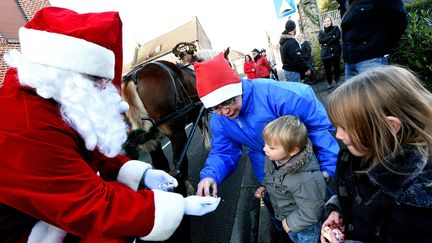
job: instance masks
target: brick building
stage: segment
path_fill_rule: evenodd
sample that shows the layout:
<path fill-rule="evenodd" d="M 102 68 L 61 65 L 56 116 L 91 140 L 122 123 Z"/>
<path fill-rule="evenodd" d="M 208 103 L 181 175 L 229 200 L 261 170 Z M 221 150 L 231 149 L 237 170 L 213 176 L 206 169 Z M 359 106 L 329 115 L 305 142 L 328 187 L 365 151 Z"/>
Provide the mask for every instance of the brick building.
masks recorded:
<path fill-rule="evenodd" d="M 48 0 L 1 0 L 0 3 L 0 86 L 2 85 L 4 77 L 8 67 L 6 65 L 4 61 L 3 56 L 8 50 L 13 49 L 20 49 L 19 41 L 18 36 L 18 29 L 26 24 L 34 15 L 38 10 L 46 6 L 49 6 L 50 4 Z"/>

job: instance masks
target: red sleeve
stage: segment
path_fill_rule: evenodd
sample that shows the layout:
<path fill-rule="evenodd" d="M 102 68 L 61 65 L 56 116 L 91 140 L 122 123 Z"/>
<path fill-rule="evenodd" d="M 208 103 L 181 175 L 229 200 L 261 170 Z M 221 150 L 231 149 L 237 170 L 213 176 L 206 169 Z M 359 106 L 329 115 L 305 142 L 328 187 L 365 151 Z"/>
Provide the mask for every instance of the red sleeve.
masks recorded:
<path fill-rule="evenodd" d="M 149 234 L 153 227 L 155 206 L 152 191 L 144 190 L 137 193 L 119 182 L 107 182 L 95 174 L 80 154 L 75 151 L 77 147 L 75 141 L 65 134 L 55 131 L 27 131 L 18 135 L 6 136 L 0 144 L 0 151 L 2 158 L 0 185 L 0 192 L 3 202 L 19 210 L 36 218 L 57 226 L 72 234 L 82 237 L 89 237 L 96 235 L 110 234 L 114 238 L 132 236 L 143 236 Z M 14 147 L 15 153 L 5 150 Z"/>
<path fill-rule="evenodd" d="M 270 72 L 271 70 L 271 68 L 270 63 L 266 57 L 264 57 L 264 63 L 266 67 L 267 67 Z"/>
<path fill-rule="evenodd" d="M 92 159 L 91 160 L 94 165 L 93 171 L 98 171 L 100 175 L 104 180 L 109 181 L 116 181 L 120 169 L 126 162 L 130 160 L 131 159 L 126 156 L 121 154 L 113 158 L 109 158 L 96 151 L 95 151 Z"/>

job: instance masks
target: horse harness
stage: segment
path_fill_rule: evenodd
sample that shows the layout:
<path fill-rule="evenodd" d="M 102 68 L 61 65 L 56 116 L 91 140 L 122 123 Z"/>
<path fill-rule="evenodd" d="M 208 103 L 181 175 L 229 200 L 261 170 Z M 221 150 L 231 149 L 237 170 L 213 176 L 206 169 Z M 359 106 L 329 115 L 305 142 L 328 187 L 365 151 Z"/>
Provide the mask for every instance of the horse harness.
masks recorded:
<path fill-rule="evenodd" d="M 176 103 L 176 111 L 162 118 L 156 122 L 154 119 L 147 115 L 141 117 L 142 120 L 149 120 L 154 126 L 158 126 L 166 122 L 184 115 L 186 114 L 194 108 L 203 106 L 201 101 L 195 102 L 191 99 L 197 96 L 195 95 L 190 95 L 184 86 L 185 80 L 184 82 L 184 77 L 177 74 L 172 71 L 168 66 L 163 63 L 159 61 L 148 63 L 138 68 L 131 73 L 124 77 L 123 81 L 124 80 L 130 77 L 137 87 L 138 79 L 137 77 L 139 72 L 147 65 L 154 64 L 160 67 L 168 76 L 172 86 L 174 90 Z M 178 84 L 183 92 L 186 94 L 186 101 L 187 105 L 185 106 L 181 105 L 182 103 L 181 99 L 178 92 L 176 83 Z"/>

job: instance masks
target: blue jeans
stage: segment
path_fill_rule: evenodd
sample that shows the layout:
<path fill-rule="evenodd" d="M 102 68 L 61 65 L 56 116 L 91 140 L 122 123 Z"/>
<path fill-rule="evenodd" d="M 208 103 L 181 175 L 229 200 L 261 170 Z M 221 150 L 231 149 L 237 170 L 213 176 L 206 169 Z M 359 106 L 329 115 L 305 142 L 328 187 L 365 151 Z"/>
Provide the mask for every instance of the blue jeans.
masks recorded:
<path fill-rule="evenodd" d="M 273 207 L 270 201 L 270 197 L 268 193 L 266 192 L 264 197 L 263 200 L 266 207 L 270 215 L 270 218 L 274 227 L 276 231 L 277 237 L 276 237 L 278 242 L 291 242 L 289 235 L 287 234 L 283 228 L 282 223 L 282 222 L 275 217 L 275 215 Z"/>
<path fill-rule="evenodd" d="M 290 231 L 289 236 L 293 241 L 295 243 L 315 243 L 319 242 L 321 229 L 321 223 L 316 224 L 298 232 L 291 232 Z"/>
<path fill-rule="evenodd" d="M 286 76 L 286 81 L 297 82 L 301 82 L 300 74 L 299 72 L 295 72 L 289 71 L 284 70 L 285 78 Z"/>
<path fill-rule="evenodd" d="M 383 56 L 384 57 L 380 57 L 366 60 L 361 62 L 350 64 L 346 63 L 345 66 L 345 79 L 347 80 L 352 77 L 356 76 L 356 75 L 365 71 L 371 68 L 389 64 L 387 58 Z"/>

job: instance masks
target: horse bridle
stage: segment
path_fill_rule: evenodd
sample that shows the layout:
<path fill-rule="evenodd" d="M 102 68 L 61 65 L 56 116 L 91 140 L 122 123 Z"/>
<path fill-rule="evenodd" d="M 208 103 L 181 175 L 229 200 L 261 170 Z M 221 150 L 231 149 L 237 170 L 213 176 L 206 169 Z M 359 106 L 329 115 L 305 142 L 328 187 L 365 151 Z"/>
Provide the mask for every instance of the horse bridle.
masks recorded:
<path fill-rule="evenodd" d="M 154 126 L 158 126 L 170 120 L 177 118 L 186 114 L 193 109 L 197 107 L 202 107 L 203 105 L 201 101 L 193 102 L 192 97 L 189 93 L 184 86 L 184 81 L 183 77 L 179 77 L 179 75 L 175 74 L 168 66 L 159 61 L 153 61 L 155 62 L 148 63 L 138 68 L 129 74 L 123 77 L 123 82 L 124 81 L 130 78 L 135 84 L 138 88 L 138 75 L 141 70 L 147 65 L 154 64 L 158 66 L 167 73 L 175 94 L 176 98 L 176 107 L 177 107 L 175 112 L 163 117 L 157 122 L 149 116 L 142 116 L 141 119 L 150 121 Z M 185 106 L 180 105 L 182 102 L 177 89 L 176 83 L 178 83 L 182 90 L 186 95 L 187 99 L 185 103 L 189 103 Z"/>

